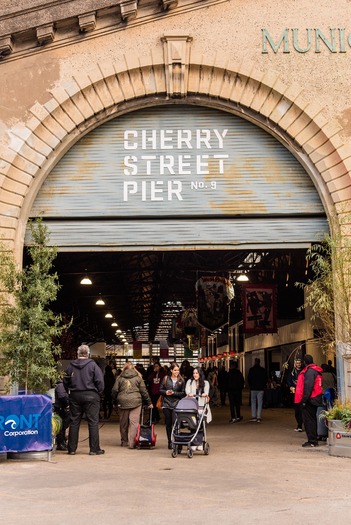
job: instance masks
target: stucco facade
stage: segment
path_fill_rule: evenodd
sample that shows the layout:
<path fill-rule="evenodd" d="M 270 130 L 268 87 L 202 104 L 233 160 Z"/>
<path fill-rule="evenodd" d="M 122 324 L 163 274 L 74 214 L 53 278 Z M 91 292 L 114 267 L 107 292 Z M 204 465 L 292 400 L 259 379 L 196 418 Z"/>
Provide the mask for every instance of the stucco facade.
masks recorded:
<path fill-rule="evenodd" d="M 242 116 L 276 137 L 302 164 L 314 183 L 328 216 L 350 211 L 351 193 L 351 112 L 349 90 L 351 79 L 351 26 L 346 25 L 351 6 L 350 0 L 341 0 L 331 6 L 329 1 L 321 0 L 317 6 L 312 0 L 274 2 L 266 0 L 197 1 L 183 0 L 151 2 L 93 0 L 89 1 L 73 0 L 64 2 L 33 0 L 14 4 L 5 0 L 0 8 L 0 98 L 0 234 L 20 259 L 29 212 L 42 183 L 55 165 L 80 137 L 109 119 L 143 108 L 168 104 L 186 104 L 211 107 Z M 347 363 L 344 380 L 349 380 Z"/>

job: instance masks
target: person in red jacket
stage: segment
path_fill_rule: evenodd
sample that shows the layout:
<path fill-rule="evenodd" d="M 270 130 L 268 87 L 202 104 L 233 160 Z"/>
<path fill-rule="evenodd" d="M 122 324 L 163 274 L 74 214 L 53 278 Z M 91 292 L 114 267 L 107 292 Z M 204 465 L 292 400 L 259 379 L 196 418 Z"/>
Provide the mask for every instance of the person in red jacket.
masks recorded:
<path fill-rule="evenodd" d="M 305 367 L 298 376 L 295 395 L 295 403 L 300 403 L 302 408 L 302 417 L 308 441 L 303 444 L 302 447 L 314 447 L 318 446 L 317 421 L 317 408 L 322 405 L 323 396 L 322 391 L 322 369 L 313 363 L 313 357 L 307 353 L 304 358 Z"/>

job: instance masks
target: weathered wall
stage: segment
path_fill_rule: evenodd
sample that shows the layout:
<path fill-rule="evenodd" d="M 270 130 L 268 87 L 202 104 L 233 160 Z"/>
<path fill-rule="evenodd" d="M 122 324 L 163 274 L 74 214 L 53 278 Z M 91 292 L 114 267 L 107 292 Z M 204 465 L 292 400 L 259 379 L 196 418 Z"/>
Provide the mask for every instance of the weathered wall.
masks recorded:
<path fill-rule="evenodd" d="M 322 0 L 317 4 L 311 0 L 265 0 L 197 1 L 186 0 L 157 2 L 61 1 L 46 2 L 33 0 L 19 3 L 3 2 L 0 12 L 0 235 L 9 242 L 18 256 L 22 253 L 24 233 L 30 207 L 40 186 L 52 167 L 81 135 L 107 119 L 145 106 L 179 101 L 216 107 L 245 116 L 279 138 L 299 159 L 311 176 L 328 214 L 350 209 L 351 115 L 349 91 L 351 72 L 350 62 L 351 52 L 347 14 L 350 10 L 350 0 L 339 0 L 331 5 L 330 0 Z M 332 50 L 319 38 L 316 45 L 315 36 L 317 27 L 330 40 L 334 30 L 335 44 Z M 262 29 L 266 29 L 274 43 L 263 48 Z M 311 35 L 311 50 L 300 52 L 307 47 L 308 27 Z M 277 46 L 285 30 L 286 39 Z M 163 35 L 171 37 L 162 42 Z M 297 40 L 293 43 L 294 28 Z"/>
<path fill-rule="evenodd" d="M 349 200 L 349 173 L 344 161 L 348 158 L 351 128 L 349 121 L 350 106 L 348 94 L 351 72 L 348 66 L 351 50 L 348 41 L 349 29 L 344 24 L 350 1 L 342 0 L 331 10 L 328 0 L 321 1 L 317 12 L 313 1 L 298 2 L 280 1 L 278 7 L 275 2 L 253 0 L 224 2 L 180 2 L 173 10 L 163 11 L 159 5 L 139 3 L 135 18 L 122 18 L 121 3 L 101 1 L 97 2 L 34 2 L 26 7 L 25 16 L 10 3 L 2 7 L 0 25 L 2 37 L 10 30 L 13 45 L 12 52 L 0 61 L 1 75 L 0 143 L 7 149 L 1 169 L 3 184 L 9 173 L 9 164 L 15 163 L 1 200 L 8 206 L 1 210 L 11 225 L 4 236 L 14 240 L 15 219 L 19 217 L 18 207 L 22 207 L 25 197 L 32 199 L 30 188 L 35 178 L 49 168 L 44 166 L 46 159 L 53 165 L 71 143 L 65 139 L 72 133 L 79 137 L 79 127 L 93 117 L 86 113 L 67 124 L 65 138 L 58 133 L 57 140 L 49 140 L 49 149 L 36 140 L 46 141 L 45 130 L 35 131 L 35 142 L 30 157 L 35 165 L 28 168 L 23 150 L 15 162 L 12 155 L 20 149 L 18 136 L 27 137 L 30 131 L 18 132 L 25 126 L 33 129 L 33 107 L 36 118 L 44 118 L 39 106 L 46 106 L 49 113 L 55 109 L 52 94 L 54 89 L 76 92 L 77 88 L 86 89 L 88 83 L 94 84 L 97 76 L 104 77 L 112 64 L 120 71 L 145 65 L 151 82 L 158 83 L 157 89 L 123 94 L 125 100 L 139 99 L 138 107 L 148 104 L 148 100 L 140 100 L 140 96 L 163 96 L 166 85 L 165 68 L 151 71 L 153 63 L 165 62 L 161 35 L 176 31 L 192 36 L 189 64 L 194 64 L 187 79 L 185 101 L 189 91 L 196 92 L 196 83 L 204 104 L 212 105 L 215 99 L 225 102 L 230 98 L 243 108 L 247 107 L 276 123 L 273 128 L 283 132 L 288 141 L 305 143 L 298 136 L 304 127 L 297 119 L 305 111 L 309 120 L 304 126 L 315 124 L 315 130 L 306 132 L 315 139 L 307 153 L 318 143 L 325 148 L 311 159 L 317 173 L 327 166 L 336 172 L 325 175 L 323 183 L 330 186 L 318 188 L 325 206 Z M 311 51 L 300 53 L 293 48 L 293 28 L 298 28 L 298 44 L 301 48 L 307 45 L 307 28 L 319 28 L 330 40 L 330 28 L 336 28 L 335 54 L 320 40 L 318 54 L 312 37 Z M 288 28 L 288 49 L 281 44 L 276 54 L 268 44 L 264 54 L 262 33 L 264 27 L 276 42 Z M 96 26 L 92 31 L 82 32 L 78 15 L 85 16 L 94 5 Z M 36 30 L 52 20 L 52 41 L 38 45 Z M 280 115 L 273 115 L 262 105 L 266 100 L 273 107 L 280 95 L 286 100 L 279 107 Z M 233 97 L 228 86 L 222 91 L 224 81 L 237 87 L 237 74 L 240 70 L 241 93 Z M 331 156 L 336 149 L 339 153 L 322 167 L 317 165 L 326 155 Z M 199 79 L 204 80 L 204 74 L 211 77 L 207 89 L 200 87 Z M 252 104 L 254 96 L 260 89 L 267 92 Z M 97 123 L 102 115 L 96 107 L 93 115 Z M 340 43 L 341 28 L 345 29 L 344 43 Z M 118 109 L 109 105 L 109 115 Z M 317 134 L 323 128 L 323 138 Z M 17 170 L 25 171 L 21 178 Z M 24 162 L 28 170 L 22 170 Z"/>

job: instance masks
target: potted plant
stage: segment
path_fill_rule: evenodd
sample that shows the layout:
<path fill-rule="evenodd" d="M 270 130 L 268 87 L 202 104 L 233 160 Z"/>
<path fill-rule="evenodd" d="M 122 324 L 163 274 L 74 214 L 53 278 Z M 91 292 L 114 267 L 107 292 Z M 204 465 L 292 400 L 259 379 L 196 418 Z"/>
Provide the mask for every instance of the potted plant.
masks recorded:
<path fill-rule="evenodd" d="M 326 419 L 326 423 L 329 429 L 335 426 L 344 430 L 349 431 L 351 430 L 351 403 L 341 403 L 337 401 L 332 407 L 322 412 L 320 417 Z M 340 422 L 342 425 L 333 425 L 334 421 Z"/>
<path fill-rule="evenodd" d="M 60 316 L 51 311 L 49 306 L 56 298 L 59 287 L 58 278 L 52 267 L 57 251 L 55 247 L 49 246 L 49 239 L 47 229 L 40 219 L 30 223 L 31 238 L 28 251 L 31 261 L 23 270 L 18 270 L 12 253 L 4 243 L 0 243 L 0 369 L 0 374 L 7 379 L 7 393 L 11 390 L 13 395 L 0 397 L 0 412 L 3 419 L 1 442 L 3 451 L 18 452 L 27 452 L 52 449 L 52 399 L 43 394 L 47 392 L 51 383 L 55 383 L 58 378 L 57 362 L 56 358 L 60 355 L 60 347 L 56 342 L 65 328 Z M 18 390 L 22 391 L 23 395 L 16 395 Z M 22 440 L 15 439 L 20 433 Z"/>
<path fill-rule="evenodd" d="M 344 402 L 344 403 L 336 401 L 334 405 L 321 413 L 319 418 L 323 418 L 328 428 L 328 440 L 329 454 L 334 456 L 351 457 L 351 402 Z"/>

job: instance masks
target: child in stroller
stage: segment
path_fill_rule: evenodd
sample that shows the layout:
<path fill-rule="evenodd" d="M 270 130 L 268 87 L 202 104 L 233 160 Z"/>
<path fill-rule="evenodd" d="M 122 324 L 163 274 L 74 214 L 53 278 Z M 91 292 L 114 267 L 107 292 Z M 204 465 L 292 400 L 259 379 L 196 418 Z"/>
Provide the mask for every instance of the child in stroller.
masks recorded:
<path fill-rule="evenodd" d="M 180 400 L 174 411 L 175 419 L 171 434 L 172 456 L 174 459 L 181 452 L 183 446 L 187 446 L 187 456 L 192 459 L 194 449 L 201 449 L 205 455 L 209 455 L 209 445 L 207 441 L 206 430 L 206 410 L 208 403 L 200 408 L 196 397 L 187 397 Z"/>

